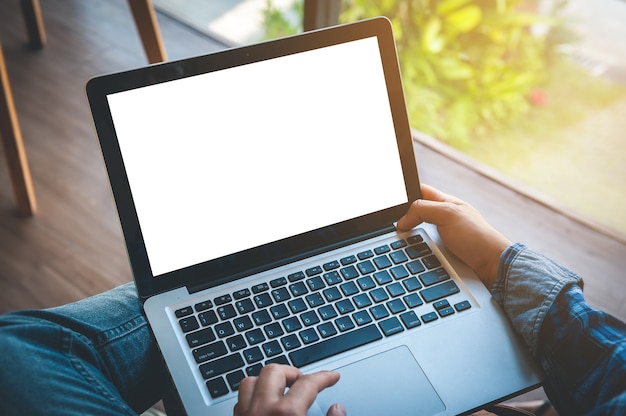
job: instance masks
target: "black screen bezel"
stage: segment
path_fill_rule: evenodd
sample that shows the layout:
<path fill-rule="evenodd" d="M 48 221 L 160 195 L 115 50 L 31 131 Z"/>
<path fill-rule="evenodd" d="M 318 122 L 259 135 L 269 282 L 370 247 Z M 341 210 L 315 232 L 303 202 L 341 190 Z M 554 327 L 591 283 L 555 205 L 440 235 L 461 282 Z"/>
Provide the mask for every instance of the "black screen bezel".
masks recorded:
<path fill-rule="evenodd" d="M 96 77 L 87 82 L 86 91 L 116 204 L 131 266 L 140 298 L 144 300 L 152 295 L 181 286 L 194 287 L 210 287 L 296 259 L 301 255 L 310 253 L 390 227 L 406 210 L 411 202 L 421 197 L 420 188 L 394 40 L 389 20 L 381 17 L 252 45 L 235 48 L 197 57 L 159 64 L 123 72 Z M 137 88 L 288 55 L 365 38 L 376 36 L 378 40 L 407 194 L 407 203 L 258 247 L 157 276 L 153 276 L 126 172 L 107 100 L 108 95 Z"/>

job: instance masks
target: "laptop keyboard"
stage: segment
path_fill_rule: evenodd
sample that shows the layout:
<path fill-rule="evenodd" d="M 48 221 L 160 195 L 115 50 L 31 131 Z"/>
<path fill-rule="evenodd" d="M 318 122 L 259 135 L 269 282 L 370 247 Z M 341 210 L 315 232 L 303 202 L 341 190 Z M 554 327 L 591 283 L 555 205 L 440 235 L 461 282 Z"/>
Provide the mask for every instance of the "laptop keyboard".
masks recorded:
<path fill-rule="evenodd" d="M 460 292 L 458 286 L 450 277 L 420 235 L 410 237 L 300 271 L 229 294 L 177 309 L 175 314 L 211 396 L 217 398 L 236 391 L 243 377 L 258 375 L 262 367 L 270 363 L 280 363 L 302 367 L 358 347 L 432 322 L 469 309 L 472 305 L 466 300 L 451 305 L 446 297 Z M 426 308 L 424 304 L 432 304 L 432 308 Z"/>

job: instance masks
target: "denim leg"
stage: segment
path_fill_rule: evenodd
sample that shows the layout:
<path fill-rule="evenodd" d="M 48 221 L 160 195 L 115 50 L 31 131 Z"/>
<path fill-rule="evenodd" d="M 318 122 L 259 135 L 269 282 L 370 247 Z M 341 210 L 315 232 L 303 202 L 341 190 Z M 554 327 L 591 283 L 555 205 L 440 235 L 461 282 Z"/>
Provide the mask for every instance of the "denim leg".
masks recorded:
<path fill-rule="evenodd" d="M 165 365 L 143 315 L 134 284 L 130 283 L 101 294 L 70 304 L 45 310 L 13 312 L 0 317 L 0 415 L 120 415 L 140 413 L 161 399 L 172 387 Z"/>

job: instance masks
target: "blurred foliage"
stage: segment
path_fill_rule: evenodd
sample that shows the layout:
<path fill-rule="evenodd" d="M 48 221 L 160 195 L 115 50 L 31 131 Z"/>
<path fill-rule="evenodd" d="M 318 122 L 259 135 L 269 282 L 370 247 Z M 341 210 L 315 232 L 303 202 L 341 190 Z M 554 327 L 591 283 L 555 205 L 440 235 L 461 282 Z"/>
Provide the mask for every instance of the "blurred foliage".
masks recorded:
<path fill-rule="evenodd" d="M 533 29 L 539 26 L 554 28 L 559 22 L 553 17 L 557 8 L 562 6 L 563 1 L 557 1 L 550 16 L 541 16 L 535 12 L 536 2 L 499 0 L 345 0 L 341 20 L 345 22 L 381 15 L 389 17 L 392 22 L 401 66 L 409 116 L 412 126 L 425 133 L 457 146 L 467 144 L 474 136 L 503 126 L 528 112 L 530 104 L 528 98 L 533 89 L 547 79 L 549 59 L 559 44 L 554 39 Z"/>
<path fill-rule="evenodd" d="M 560 44 L 572 38 L 564 32 L 556 15 L 568 0 L 551 0 L 552 10 L 541 15 L 536 12 L 538 0 L 342 0 L 341 23 L 377 16 L 387 16 L 392 22 L 402 73 L 409 117 L 413 127 L 427 134 L 458 147 L 466 145 L 476 136 L 502 128 L 527 114 L 537 88 L 548 78 L 549 62 Z M 266 39 L 293 34 L 301 31 L 302 27 L 289 22 L 285 15 L 297 16 L 301 23 L 303 15 L 303 0 L 296 0 L 290 10 L 282 11 L 273 5 L 272 0 L 267 0 L 264 16 Z"/>
<path fill-rule="evenodd" d="M 265 31 L 264 40 L 287 36 L 297 33 L 302 32 L 302 24 L 304 16 L 304 0 L 296 0 L 288 10 L 284 11 L 275 6 L 272 0 L 266 0 L 266 4 L 263 13 L 263 27 Z M 289 15 L 295 17 L 295 19 L 288 19 Z"/>

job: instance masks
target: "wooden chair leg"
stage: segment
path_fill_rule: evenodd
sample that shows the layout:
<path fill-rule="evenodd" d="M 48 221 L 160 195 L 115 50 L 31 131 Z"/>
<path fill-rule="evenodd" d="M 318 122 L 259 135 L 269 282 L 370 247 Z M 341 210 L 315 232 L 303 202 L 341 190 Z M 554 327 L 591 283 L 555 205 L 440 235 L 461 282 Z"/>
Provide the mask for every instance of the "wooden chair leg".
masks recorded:
<path fill-rule="evenodd" d="M 129 5 L 146 54 L 148 59 L 149 63 L 153 63 L 162 62 L 167 60 L 154 7 L 151 0 L 128 0 Z"/>
<path fill-rule="evenodd" d="M 29 40 L 29 44 L 36 49 L 41 49 L 46 43 L 46 34 L 41 11 L 39 0 L 20 0 L 22 10 L 22 14 L 25 22 Z"/>
<path fill-rule="evenodd" d="M 15 109 L 1 44 L 0 45 L 0 135 L 2 139 L 5 155 L 7 162 L 14 193 L 16 199 L 19 212 L 25 215 L 32 216 L 36 210 L 36 200 L 28 163 L 16 112 Z"/>

